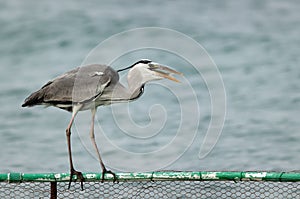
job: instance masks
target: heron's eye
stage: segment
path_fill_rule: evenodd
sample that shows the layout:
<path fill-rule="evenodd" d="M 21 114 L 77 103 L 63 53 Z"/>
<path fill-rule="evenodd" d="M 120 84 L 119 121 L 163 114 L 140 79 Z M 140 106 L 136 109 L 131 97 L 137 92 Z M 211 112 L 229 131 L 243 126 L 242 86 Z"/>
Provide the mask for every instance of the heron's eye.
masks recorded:
<path fill-rule="evenodd" d="M 151 63 L 148 64 L 148 65 L 150 69 L 154 69 L 158 67 L 157 66 Z"/>

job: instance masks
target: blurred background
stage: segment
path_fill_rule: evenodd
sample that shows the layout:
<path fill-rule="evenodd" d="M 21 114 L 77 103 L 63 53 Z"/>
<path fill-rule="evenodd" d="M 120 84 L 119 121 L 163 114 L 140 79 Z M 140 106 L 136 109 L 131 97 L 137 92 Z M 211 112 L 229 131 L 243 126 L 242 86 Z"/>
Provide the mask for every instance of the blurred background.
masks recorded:
<path fill-rule="evenodd" d="M 287 171 L 300 169 L 300 125 L 299 121 L 300 111 L 300 47 L 300 3 L 296 1 L 272 1 L 250 0 L 240 2 L 232 0 L 222 1 L 113 1 L 18 1 L 0 1 L 0 101 L 1 105 L 0 124 L 0 172 L 68 172 L 69 167 L 65 135 L 65 130 L 71 115 L 66 112 L 53 108 L 44 109 L 40 107 L 28 109 L 21 108 L 22 101 L 32 92 L 38 89 L 49 80 L 81 64 L 89 52 L 101 42 L 113 35 L 130 29 L 153 26 L 173 29 L 181 32 L 194 39 L 204 47 L 218 67 L 224 82 L 227 98 L 227 113 L 223 131 L 214 149 L 204 159 L 199 159 L 198 155 L 210 118 L 210 103 L 209 94 L 202 79 L 194 79 L 190 67 L 180 67 L 171 56 L 161 56 L 150 52 L 150 58 L 155 61 L 169 65 L 184 73 L 187 80 L 197 89 L 201 113 L 198 132 L 182 155 L 162 169 L 191 170 L 266 170 Z M 148 110 L 151 104 L 164 104 L 167 111 L 151 115 L 153 121 L 159 121 L 164 112 L 169 114 L 166 123 L 157 137 L 141 146 L 138 139 L 129 141 L 123 133 L 122 146 L 129 150 L 143 153 L 155 150 L 156 146 L 163 147 L 167 140 L 175 136 L 180 118 L 176 108 L 171 106 L 175 96 L 154 84 L 146 87 L 144 95 L 137 101 L 132 103 L 130 113 L 137 124 L 144 125 L 149 122 Z M 88 136 L 90 114 L 83 112 L 78 119 L 78 134 L 73 132 L 73 151 L 75 167 L 83 171 L 100 171 L 97 161 L 86 149 L 79 138 L 84 134 Z M 98 121 L 112 141 L 120 139 L 115 132 L 120 132 L 112 118 L 110 107 L 100 107 L 98 111 Z M 161 161 L 162 157 L 153 158 L 149 160 L 126 157 L 135 166 L 133 170 L 142 170 L 150 164 Z M 100 146 L 103 158 L 109 168 L 111 161 L 119 159 L 117 151 L 106 149 Z M 137 60 L 128 58 L 125 63 L 116 61 L 113 66 L 120 69 Z M 132 171 L 130 165 L 124 165 L 124 171 Z M 191 95 L 186 91 L 181 94 L 187 98 Z M 182 102 L 189 107 L 189 99 Z M 178 92 L 184 91 L 184 87 L 180 86 Z"/>

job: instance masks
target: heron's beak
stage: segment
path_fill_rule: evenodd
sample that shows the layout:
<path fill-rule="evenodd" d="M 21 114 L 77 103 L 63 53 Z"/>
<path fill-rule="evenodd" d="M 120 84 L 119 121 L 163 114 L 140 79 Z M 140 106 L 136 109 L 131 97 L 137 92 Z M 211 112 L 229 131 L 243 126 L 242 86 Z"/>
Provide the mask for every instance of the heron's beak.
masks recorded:
<path fill-rule="evenodd" d="M 170 80 L 177 82 L 181 82 L 180 81 L 172 76 L 172 74 L 183 75 L 182 73 L 167 67 L 159 64 L 150 64 L 150 70 L 154 71 L 156 74 L 158 76 L 169 79 Z"/>

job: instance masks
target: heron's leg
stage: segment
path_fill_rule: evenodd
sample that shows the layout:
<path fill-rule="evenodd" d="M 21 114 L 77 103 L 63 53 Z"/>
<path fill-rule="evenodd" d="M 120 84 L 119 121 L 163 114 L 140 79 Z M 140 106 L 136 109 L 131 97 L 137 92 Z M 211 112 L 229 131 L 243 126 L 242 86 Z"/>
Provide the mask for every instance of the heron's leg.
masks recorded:
<path fill-rule="evenodd" d="M 115 172 L 114 174 L 112 171 L 106 169 L 106 168 L 103 162 L 97 145 L 95 139 L 94 128 L 94 124 L 96 111 L 97 109 L 95 108 L 91 110 L 92 112 L 92 120 L 91 124 L 90 137 L 93 145 L 96 151 L 100 165 L 102 169 L 102 178 L 101 182 L 104 182 L 104 179 L 105 173 L 109 173 L 113 175 L 114 179 L 114 183 L 117 179 L 116 178 Z"/>
<path fill-rule="evenodd" d="M 84 179 L 82 173 L 78 171 L 75 170 L 73 164 L 72 158 L 71 143 L 71 128 L 74 121 L 75 117 L 80 109 L 82 108 L 82 105 L 76 105 L 73 107 L 72 116 L 72 117 L 66 130 L 67 142 L 68 147 L 68 151 L 70 167 L 70 178 L 69 182 L 68 189 L 70 189 L 70 187 L 72 180 L 73 175 L 76 175 L 78 179 L 80 179 L 81 184 L 81 188 L 83 191 L 83 183 Z"/>

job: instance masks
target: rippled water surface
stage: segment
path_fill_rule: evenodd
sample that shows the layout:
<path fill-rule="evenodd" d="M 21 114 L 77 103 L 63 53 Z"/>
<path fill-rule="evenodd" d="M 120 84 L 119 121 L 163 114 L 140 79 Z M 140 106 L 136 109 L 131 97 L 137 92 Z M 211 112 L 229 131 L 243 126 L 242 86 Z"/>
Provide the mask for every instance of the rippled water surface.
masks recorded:
<path fill-rule="evenodd" d="M 49 80 L 81 64 L 90 51 L 102 41 L 117 33 L 135 28 L 150 27 L 162 27 L 176 30 L 194 39 L 204 47 L 218 67 L 226 90 L 226 116 L 223 131 L 213 150 L 203 159 L 197 157 L 211 118 L 210 94 L 202 77 L 195 75 L 195 70 L 189 62 L 166 52 L 146 50 L 121 57 L 113 62 L 114 68 L 122 68 L 134 62 L 138 59 L 147 57 L 170 66 L 184 73 L 183 84 L 177 84 L 166 80 L 146 85 L 144 95 L 135 102 L 99 108 L 97 115 L 96 136 L 106 164 L 113 169 L 126 171 L 156 169 L 197 170 L 297 170 L 300 166 L 300 125 L 299 121 L 300 109 L 300 17 L 299 13 L 300 5 L 298 1 L 222 1 L 151 1 L 147 3 L 140 1 L 121 2 L 115 1 L 47 1 L 0 1 L 0 101 L 1 105 L 0 124 L 0 144 L 1 148 L 0 165 L 0 172 L 68 172 L 68 162 L 65 132 L 71 114 L 51 107 L 21 108 L 22 101 L 32 92 L 38 89 Z M 74 160 L 76 167 L 83 171 L 100 171 L 89 140 L 90 111 L 79 113 L 72 136 Z M 168 145 L 177 135 L 181 140 L 174 145 Z M 188 83 L 195 89 L 194 94 L 187 87 Z M 198 101 L 198 106 L 192 101 L 194 95 Z M 136 43 L 142 42 L 143 38 L 136 38 Z M 180 105 L 185 108 L 186 113 L 181 112 Z M 157 152 L 168 147 L 168 152 Z M 200 123 L 195 128 L 194 119 Z M 163 167 L 159 163 L 167 160 Z M 189 52 L 194 56 L 199 56 L 194 52 Z M 158 39 L 157 35 L 153 35 L 153 39 Z M 125 155 L 121 151 L 129 151 Z"/>

